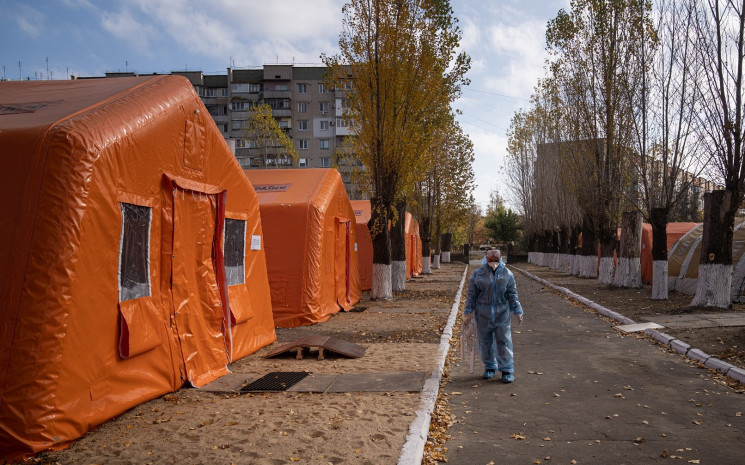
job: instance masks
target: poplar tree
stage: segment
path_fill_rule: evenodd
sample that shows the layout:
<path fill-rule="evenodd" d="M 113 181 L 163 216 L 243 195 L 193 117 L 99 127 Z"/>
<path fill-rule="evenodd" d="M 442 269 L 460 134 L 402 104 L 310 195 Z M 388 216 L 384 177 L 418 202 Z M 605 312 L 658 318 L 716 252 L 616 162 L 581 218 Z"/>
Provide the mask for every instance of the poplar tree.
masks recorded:
<path fill-rule="evenodd" d="M 448 0 L 352 0 L 343 7 L 343 26 L 339 41 L 340 54 L 321 57 L 329 68 L 331 79 L 338 82 L 352 80 L 352 89 L 347 93 L 348 113 L 354 144 L 352 151 L 363 162 L 372 192 L 370 228 L 373 245 L 373 278 L 371 298 L 391 298 L 391 246 L 388 222 L 394 217 L 395 205 L 409 186 L 422 177 L 428 159 L 432 130 L 450 110 L 450 103 L 460 94 L 460 86 L 467 83 L 464 76 L 470 65 L 470 59 L 466 54 L 457 52 L 461 34 Z"/>

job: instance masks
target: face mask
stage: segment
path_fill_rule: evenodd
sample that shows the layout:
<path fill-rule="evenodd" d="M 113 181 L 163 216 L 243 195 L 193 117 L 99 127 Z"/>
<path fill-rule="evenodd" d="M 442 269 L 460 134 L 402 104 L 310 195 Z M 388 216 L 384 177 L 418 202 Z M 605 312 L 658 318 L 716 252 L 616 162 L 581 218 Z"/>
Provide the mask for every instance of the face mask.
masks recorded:
<path fill-rule="evenodd" d="M 498 264 L 498 262 L 490 262 L 489 265 L 493 270 L 497 268 Z"/>

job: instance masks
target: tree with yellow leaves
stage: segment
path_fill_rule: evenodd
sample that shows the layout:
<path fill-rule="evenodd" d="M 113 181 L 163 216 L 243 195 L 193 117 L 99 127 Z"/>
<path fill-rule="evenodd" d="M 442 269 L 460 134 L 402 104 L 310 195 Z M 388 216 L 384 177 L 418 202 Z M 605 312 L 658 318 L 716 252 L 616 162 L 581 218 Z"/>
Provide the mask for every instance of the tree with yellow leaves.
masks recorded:
<path fill-rule="evenodd" d="M 470 65 L 470 58 L 464 53 L 456 53 L 461 35 L 448 0 L 352 0 L 344 6 L 343 30 L 339 36 L 339 55 L 322 57 L 338 87 L 351 80 L 353 89 L 347 95 L 349 124 L 355 136 L 353 153 L 363 162 L 372 192 L 370 230 L 373 242 L 373 280 L 371 294 L 372 299 L 392 297 L 391 276 L 391 246 L 388 220 L 397 217 L 395 205 L 407 189 L 425 173 L 434 129 L 450 111 L 450 104 L 459 94 L 461 85 L 467 82 L 464 76 Z"/>
<path fill-rule="evenodd" d="M 253 153 L 258 153 L 261 158 L 261 166 L 265 168 L 270 166 L 291 168 L 299 157 L 292 141 L 279 125 L 273 115 L 271 107 L 265 103 L 255 104 L 248 112 L 249 116 L 246 132 L 246 136 Z"/>

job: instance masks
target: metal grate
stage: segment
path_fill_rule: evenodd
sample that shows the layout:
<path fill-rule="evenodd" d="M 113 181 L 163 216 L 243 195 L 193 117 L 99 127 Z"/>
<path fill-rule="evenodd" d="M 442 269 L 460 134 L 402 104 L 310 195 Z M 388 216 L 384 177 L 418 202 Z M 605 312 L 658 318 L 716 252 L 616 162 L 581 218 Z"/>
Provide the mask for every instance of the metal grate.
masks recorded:
<path fill-rule="evenodd" d="M 272 372 L 264 376 L 241 388 L 241 392 L 258 391 L 284 391 L 298 383 L 311 373 L 306 372 Z"/>

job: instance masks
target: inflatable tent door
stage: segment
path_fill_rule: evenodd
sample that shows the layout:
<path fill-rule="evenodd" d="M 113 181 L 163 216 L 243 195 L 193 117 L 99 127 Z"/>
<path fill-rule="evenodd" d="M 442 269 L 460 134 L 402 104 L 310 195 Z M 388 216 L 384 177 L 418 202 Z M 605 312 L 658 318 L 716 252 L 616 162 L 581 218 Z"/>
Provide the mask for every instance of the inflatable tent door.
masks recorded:
<path fill-rule="evenodd" d="M 171 283 L 175 322 L 188 381 L 195 386 L 201 386 L 227 373 L 227 361 L 226 346 L 223 334 L 223 311 L 221 291 L 218 285 L 213 254 L 221 252 L 219 232 L 215 226 L 222 223 L 219 204 L 221 194 L 208 194 L 173 186 L 173 246 Z"/>
<path fill-rule="evenodd" d="M 334 219 L 336 224 L 335 253 L 334 261 L 335 265 L 335 283 L 337 302 L 343 309 L 348 311 L 352 308 L 351 301 L 351 254 L 350 247 L 354 245 L 351 244 L 351 220 L 338 217 Z"/>

